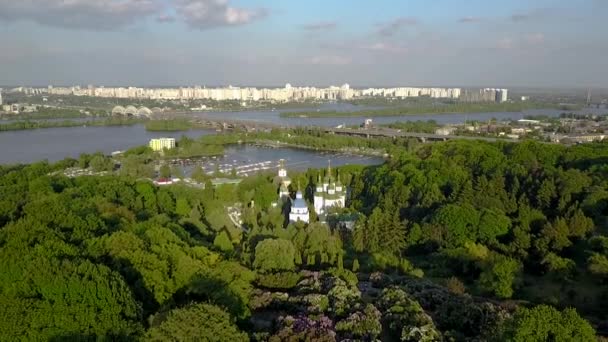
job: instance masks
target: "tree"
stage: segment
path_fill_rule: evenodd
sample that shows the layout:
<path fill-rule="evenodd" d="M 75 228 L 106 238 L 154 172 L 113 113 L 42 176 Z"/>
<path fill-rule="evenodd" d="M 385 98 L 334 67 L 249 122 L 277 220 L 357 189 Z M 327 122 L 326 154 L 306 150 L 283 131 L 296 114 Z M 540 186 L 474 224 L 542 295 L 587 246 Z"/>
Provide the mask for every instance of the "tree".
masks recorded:
<path fill-rule="evenodd" d="M 287 271 L 291 271 L 295 269 L 295 249 L 291 241 L 283 239 L 267 239 L 258 243 L 255 249 L 255 258 L 253 266 L 263 272 Z"/>
<path fill-rule="evenodd" d="M 172 194 L 165 189 L 162 189 L 157 192 L 157 204 L 159 209 L 161 213 L 165 213 L 169 215 L 171 215 L 175 214 L 175 202 L 173 197 Z"/>
<path fill-rule="evenodd" d="M 366 227 L 365 216 L 361 215 L 355 224 L 352 236 L 352 243 L 355 251 L 359 252 L 363 252 L 366 247 Z"/>
<path fill-rule="evenodd" d="M 588 270 L 592 273 L 599 276 L 604 277 L 608 276 L 608 259 L 606 256 L 599 253 L 593 253 L 588 259 Z"/>
<path fill-rule="evenodd" d="M 191 177 L 191 178 L 200 183 L 204 183 L 208 178 L 204 171 L 203 170 L 200 166 L 195 166 L 192 172 Z"/>
<path fill-rule="evenodd" d="M 226 231 L 223 231 L 216 235 L 213 244 L 223 252 L 231 252 L 235 249 Z"/>
<path fill-rule="evenodd" d="M 379 239 L 380 250 L 384 253 L 393 254 L 397 254 L 404 246 L 406 236 L 406 232 L 405 228 L 406 222 L 402 222 L 400 219 L 400 214 L 398 209 L 389 200 L 385 204 L 383 222 L 381 226 L 377 228 L 380 232 Z"/>
<path fill-rule="evenodd" d="M 0 296 L 0 314 L 3 318 L 0 323 L 0 340 L 50 340 L 64 336 L 94 336 L 110 339 L 114 336 L 125 336 L 134 335 L 140 328 L 141 311 L 130 290 L 120 275 L 103 265 L 94 264 L 87 260 L 74 257 L 74 260 L 60 259 L 52 255 L 54 247 L 61 247 L 65 253 L 72 248 L 54 238 L 49 237 L 46 243 L 40 244 L 34 249 L 20 251 L 23 257 L 18 260 L 10 260 L 6 250 L 0 256 L 3 262 L 11 264 L 8 270 L 5 263 L 0 278 L 0 285 L 5 288 L 10 285 L 11 291 L 4 291 Z"/>
<path fill-rule="evenodd" d="M 553 341 L 560 342 L 573 341 L 589 342 L 596 341 L 595 331 L 589 323 L 578 315 L 575 309 L 569 308 L 561 312 L 554 308 L 546 305 L 540 305 L 531 309 L 523 308 L 519 308 L 513 317 L 505 323 L 499 340 L 517 342 L 540 341 Z"/>
<path fill-rule="evenodd" d="M 168 164 L 164 164 L 160 167 L 159 176 L 162 178 L 170 178 L 171 176 L 171 169 L 169 165 Z"/>
<path fill-rule="evenodd" d="M 447 240 L 446 242 L 448 246 L 457 247 L 462 245 L 467 241 L 475 242 L 477 238 L 476 229 L 479 224 L 479 215 L 475 209 L 470 205 L 466 204 L 461 206 L 452 204 L 448 204 L 437 211 L 433 217 L 432 222 L 444 229 Z"/>
<path fill-rule="evenodd" d="M 145 339 L 149 341 L 215 341 L 219 342 L 228 341 L 249 341 L 247 334 L 243 333 L 234 325 L 233 320 L 228 313 L 216 306 L 207 304 L 195 304 L 183 308 L 171 310 L 165 320 L 159 323 L 156 322 L 148 331 Z"/>
<path fill-rule="evenodd" d="M 501 298 L 510 298 L 513 294 L 513 285 L 517 275 L 521 268 L 520 263 L 516 260 L 500 255 L 496 255 L 484 264 L 484 268 L 480 276 L 479 281 L 480 286 L 486 290 Z"/>
<path fill-rule="evenodd" d="M 95 154 L 90 161 L 90 166 L 93 170 L 97 172 L 106 171 L 111 171 L 113 167 L 113 163 L 111 159 L 107 158 L 102 154 Z"/>
<path fill-rule="evenodd" d="M 187 199 L 180 197 L 178 197 L 176 201 L 176 207 L 175 211 L 177 215 L 184 217 L 186 217 L 190 214 L 191 210 Z"/>
<path fill-rule="evenodd" d="M 78 160 L 78 164 L 81 169 L 85 169 L 89 167 L 91 156 L 88 154 L 83 153 L 83 154 L 80 155 Z"/>
<path fill-rule="evenodd" d="M 478 239 L 481 241 L 486 243 L 495 241 L 495 239 L 508 233 L 511 225 L 511 220 L 503 213 L 495 209 L 482 209 L 480 213 L 480 217 L 478 229 Z"/>
<path fill-rule="evenodd" d="M 352 271 L 356 273 L 358 271 L 360 267 L 358 259 L 353 260 Z"/>

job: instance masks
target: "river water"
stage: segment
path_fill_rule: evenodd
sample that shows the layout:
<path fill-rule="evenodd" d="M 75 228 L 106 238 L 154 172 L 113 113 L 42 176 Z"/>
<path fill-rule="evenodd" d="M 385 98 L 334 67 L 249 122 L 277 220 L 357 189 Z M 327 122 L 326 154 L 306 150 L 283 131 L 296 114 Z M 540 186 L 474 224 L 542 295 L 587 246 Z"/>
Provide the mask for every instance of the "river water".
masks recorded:
<path fill-rule="evenodd" d="M 77 157 L 82 153 L 93 153 L 99 151 L 107 154 L 116 151 L 147 144 L 151 138 L 164 137 L 173 137 L 178 138 L 183 135 L 191 137 L 216 133 L 209 130 L 193 130 L 181 132 L 148 132 L 142 124 L 130 126 L 88 126 L 0 132 L 0 164 L 27 163 L 42 160 L 56 161 L 69 157 Z M 360 117 L 350 118 L 280 118 L 281 111 L 294 111 L 298 109 L 282 110 L 243 111 L 235 112 L 207 112 L 193 113 L 192 116 L 226 119 L 246 120 L 277 123 L 287 125 L 317 126 L 360 125 L 365 118 Z M 471 120 L 486 121 L 495 118 L 501 120 L 520 119 L 527 115 L 540 115 L 557 116 L 562 112 L 557 110 L 532 110 L 521 113 L 494 113 L 415 115 L 383 117 L 373 117 L 374 124 L 380 124 L 401 121 L 434 120 L 441 124 L 460 123 Z M 271 160 L 286 159 L 297 154 L 294 150 L 255 150 L 244 150 L 247 155 L 256 160 Z M 344 111 L 361 110 L 373 108 L 342 103 L 321 105 L 315 109 Z M 327 157 L 311 151 L 302 151 L 307 157 L 298 158 L 294 163 L 313 162 L 318 155 L 326 163 Z M 237 160 L 236 154 L 244 152 L 237 149 L 233 152 L 229 149 L 227 160 Z M 363 163 L 352 156 L 347 156 L 348 163 Z M 235 157 L 229 154 L 235 152 Z"/>
<path fill-rule="evenodd" d="M 262 171 L 277 170 L 279 160 L 283 159 L 285 167 L 291 170 L 305 171 L 309 168 L 325 168 L 330 164 L 336 167 L 355 164 L 360 165 L 377 165 L 383 163 L 384 159 L 379 157 L 355 155 L 331 152 L 322 152 L 304 149 L 288 148 L 279 148 L 263 147 L 248 145 L 231 145 L 225 148 L 225 153 L 223 157 L 214 157 L 202 158 L 196 162 L 196 166 L 201 166 L 207 174 L 213 174 L 217 169 L 226 174 L 231 174 L 233 167 L 239 176 L 247 176 Z M 194 166 L 189 165 L 184 167 L 184 173 L 187 175 L 191 174 Z"/>
<path fill-rule="evenodd" d="M 44 129 L 0 132 L 0 164 L 29 163 L 46 159 L 52 162 L 69 157 L 77 157 L 82 153 L 93 153 L 99 151 L 109 155 L 112 151 L 124 150 L 133 147 L 145 145 L 153 138 L 164 137 L 171 137 L 178 138 L 184 135 L 194 138 L 209 134 L 216 134 L 213 130 L 193 130 L 181 132 L 148 132 L 142 124 L 130 126 L 98 126 L 58 128 L 48 128 Z M 214 171 L 216 162 L 228 172 L 233 166 L 243 167 L 242 172 L 246 173 L 253 168 L 244 166 L 265 162 L 269 165 L 264 165 L 259 168 L 275 165 L 279 159 L 286 159 L 286 165 L 291 169 L 304 170 L 310 167 L 323 167 L 327 165 L 328 160 L 332 160 L 332 165 L 338 166 L 352 164 L 372 165 L 382 163 L 383 158 L 330 153 L 307 150 L 284 148 L 269 148 L 250 146 L 228 146 L 224 157 L 204 160 L 203 164 L 207 171 Z"/>
<path fill-rule="evenodd" d="M 286 118 L 280 116 L 281 112 L 306 111 L 328 111 L 332 110 L 339 111 L 359 111 L 378 108 L 377 107 L 357 106 L 345 103 L 329 103 L 310 109 L 296 109 L 226 112 L 218 112 L 210 111 L 193 113 L 192 116 L 201 118 L 222 119 L 242 120 L 256 122 L 269 122 L 289 126 L 311 126 L 334 127 L 340 125 L 359 125 L 363 123 L 366 117 L 351 117 L 303 118 Z M 440 124 L 456 124 L 473 121 L 474 120 L 484 122 L 492 119 L 503 120 L 517 120 L 532 115 L 544 115 L 554 117 L 559 115 L 564 111 L 558 110 L 527 110 L 522 112 L 467 113 L 427 114 L 395 116 L 378 116 L 372 117 L 374 124 L 385 124 L 400 121 L 421 121 L 434 120 Z"/>
<path fill-rule="evenodd" d="M 142 145 L 147 145 L 150 139 L 161 137 L 171 137 L 178 138 L 184 135 L 192 137 L 216 133 L 209 130 L 193 130 L 181 132 L 148 132 L 142 124 L 128 126 L 90 126 L 51 128 L 29 130 L 0 132 L 0 164 L 25 163 L 43 160 L 56 161 L 69 157 L 77 157 L 83 153 L 93 153 L 98 151 L 108 154 L 112 152 Z"/>

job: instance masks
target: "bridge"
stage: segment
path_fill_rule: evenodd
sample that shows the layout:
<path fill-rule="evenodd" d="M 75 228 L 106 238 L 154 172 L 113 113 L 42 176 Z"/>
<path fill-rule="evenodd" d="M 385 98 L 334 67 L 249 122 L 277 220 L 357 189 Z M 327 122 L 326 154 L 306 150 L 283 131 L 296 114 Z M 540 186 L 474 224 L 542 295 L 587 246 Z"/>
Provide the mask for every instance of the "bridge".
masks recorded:
<path fill-rule="evenodd" d="M 213 129 L 230 130 L 243 130 L 249 132 L 258 130 L 300 128 L 311 130 L 320 131 L 330 134 L 365 137 L 366 138 L 380 137 L 397 138 L 415 138 L 422 142 L 433 141 L 444 141 L 456 139 L 465 140 L 477 140 L 491 142 L 501 141 L 510 142 L 519 142 L 515 139 L 454 135 L 441 135 L 430 133 L 408 132 L 404 132 L 400 130 L 387 128 L 371 128 L 367 129 L 359 128 L 337 128 L 314 126 L 297 126 L 274 123 L 266 121 L 242 120 L 225 119 L 201 117 L 198 117 L 192 120 L 196 124 Z"/>
<path fill-rule="evenodd" d="M 249 131 L 264 130 L 278 128 L 293 128 L 292 126 L 282 125 L 264 121 L 242 120 L 226 119 L 210 118 L 198 117 L 191 120 L 195 124 L 213 129 L 230 130 L 243 130 L 249 132 Z"/>
<path fill-rule="evenodd" d="M 134 105 L 130 105 L 125 107 L 121 106 L 115 106 L 111 112 L 113 116 L 126 116 L 147 117 L 151 117 L 155 113 L 160 113 L 162 109 L 158 108 L 154 108 L 150 109 L 144 106 L 138 108 Z"/>
<path fill-rule="evenodd" d="M 327 128 L 323 130 L 327 133 L 342 135 L 370 137 L 387 137 L 396 138 L 400 137 L 407 138 L 415 138 L 422 142 L 431 141 L 443 141 L 456 139 L 465 140 L 478 140 L 492 142 L 500 141 L 513 142 L 519 142 L 515 139 L 509 139 L 486 137 L 454 135 L 441 135 L 429 133 L 405 132 L 394 129 L 369 129 Z"/>

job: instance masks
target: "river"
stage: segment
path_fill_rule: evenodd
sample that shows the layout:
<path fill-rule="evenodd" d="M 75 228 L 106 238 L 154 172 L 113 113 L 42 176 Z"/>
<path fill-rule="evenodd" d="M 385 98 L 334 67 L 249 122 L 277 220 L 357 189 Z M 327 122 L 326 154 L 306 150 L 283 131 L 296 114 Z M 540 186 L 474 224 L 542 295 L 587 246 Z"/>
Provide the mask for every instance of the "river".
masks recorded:
<path fill-rule="evenodd" d="M 193 130 L 181 132 L 151 132 L 146 130 L 142 123 L 130 126 L 89 126 L 49 128 L 31 130 L 11 131 L 0 132 L 0 164 L 27 163 L 43 160 L 56 161 L 69 157 L 77 157 L 83 153 L 92 153 L 100 151 L 106 154 L 119 150 L 125 150 L 129 148 L 147 144 L 151 138 L 170 137 L 178 138 L 184 135 L 192 137 L 216 133 L 209 130 Z"/>
<path fill-rule="evenodd" d="M 148 132 L 142 124 L 129 126 L 88 126 L 0 132 L 0 164 L 28 163 L 46 159 L 52 162 L 61 160 L 67 157 L 77 157 L 82 153 L 92 153 L 100 151 L 106 154 L 116 151 L 147 144 L 151 138 L 166 137 L 178 138 L 184 135 L 194 138 L 209 134 L 216 134 L 213 130 L 193 130 L 181 132 Z M 250 146 L 228 146 L 224 157 L 204 160 L 203 164 L 207 171 L 214 171 L 215 163 L 219 163 L 221 168 L 228 171 L 233 167 L 242 167 L 244 174 L 250 169 L 243 168 L 248 165 L 265 162 L 274 165 L 280 159 L 286 159 L 286 165 L 291 169 L 304 170 L 310 167 L 323 167 L 327 165 L 328 160 L 332 160 L 332 164 L 338 166 L 350 164 L 356 164 L 369 165 L 382 163 L 382 158 L 351 155 L 336 153 L 330 153 L 308 150 L 285 148 L 270 148 Z"/>
<path fill-rule="evenodd" d="M 56 161 L 69 157 L 77 157 L 82 153 L 93 153 L 99 151 L 107 154 L 116 151 L 147 144 L 151 138 L 164 137 L 173 137 L 178 138 L 183 135 L 191 137 L 216 133 L 209 130 L 193 130 L 181 132 L 148 132 L 142 124 L 128 126 L 86 126 L 0 132 L 0 164 L 27 163 L 42 160 Z M 201 112 L 191 114 L 194 116 L 220 119 L 224 118 L 276 123 L 288 125 L 318 126 L 359 125 L 366 119 L 361 117 L 347 118 L 280 118 L 280 112 L 299 109 L 273 110 L 227 112 Z M 520 119 L 527 115 L 540 115 L 557 116 L 562 112 L 558 110 L 531 110 L 520 113 L 490 113 L 415 115 L 383 117 L 373 117 L 373 123 L 380 124 L 401 121 L 434 120 L 441 124 L 462 123 L 469 120 L 486 121 L 493 118 L 501 120 Z M 369 109 L 374 107 L 356 106 L 343 103 L 330 103 L 316 107 L 320 110 L 348 111 Z M 281 158 L 289 159 L 289 152 L 284 156 L 277 149 L 267 151 L 256 151 L 254 156 L 259 153 L 255 160 L 277 160 Z M 312 161 L 318 153 L 306 151 Z M 358 163 L 353 159 L 349 160 L 353 163 Z M 229 156 L 228 160 L 237 159 Z M 248 154 L 255 150 L 249 150 Z M 269 153 L 274 155 L 264 155 Z"/>
<path fill-rule="evenodd" d="M 305 171 L 309 168 L 326 168 L 331 161 L 331 165 L 336 167 L 355 164 L 360 165 L 377 165 L 383 163 L 384 159 L 380 157 L 364 156 L 330 152 L 322 152 L 304 149 L 288 148 L 276 148 L 247 145 L 231 145 L 226 147 L 224 157 L 214 157 L 202 158 L 195 164 L 201 166 L 206 173 L 213 174 L 218 168 L 222 173 L 231 174 L 233 167 L 239 176 L 247 176 L 260 171 L 271 170 L 276 170 L 279 160 L 283 159 L 286 167 L 291 170 Z M 184 169 L 185 174 L 189 175 L 194 166 L 186 166 Z"/>
<path fill-rule="evenodd" d="M 303 111 L 309 111 L 313 110 L 326 111 L 332 110 L 339 111 L 358 111 L 377 108 L 378 107 L 356 106 L 345 103 L 329 103 L 310 109 L 261 110 L 253 111 L 225 112 L 218 112 L 210 111 L 193 113 L 192 116 L 203 118 L 241 120 L 257 122 L 269 122 L 289 126 L 315 126 L 334 127 L 340 125 L 361 125 L 366 118 L 364 117 L 342 117 L 312 118 L 288 118 L 279 116 L 281 112 Z M 528 110 L 520 112 L 466 113 L 468 114 L 457 113 L 435 114 L 406 115 L 400 116 L 378 116 L 372 117 L 374 124 L 385 124 L 400 121 L 421 121 L 434 120 L 440 124 L 457 124 L 475 120 L 483 122 L 493 119 L 502 120 L 518 120 L 530 115 L 543 115 L 555 117 L 560 115 L 563 111 L 561 110 Z"/>

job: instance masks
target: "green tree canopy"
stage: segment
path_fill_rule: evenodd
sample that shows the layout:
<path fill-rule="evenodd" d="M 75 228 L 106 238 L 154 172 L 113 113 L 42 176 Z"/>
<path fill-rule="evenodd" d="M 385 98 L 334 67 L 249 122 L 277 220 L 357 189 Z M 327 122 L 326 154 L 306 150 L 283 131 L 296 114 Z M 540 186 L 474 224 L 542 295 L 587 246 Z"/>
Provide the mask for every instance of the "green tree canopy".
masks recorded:
<path fill-rule="evenodd" d="M 561 312 L 554 308 L 546 305 L 541 305 L 531 309 L 523 308 L 519 308 L 511 320 L 506 323 L 502 335 L 502 340 L 516 342 L 550 341 L 563 342 L 589 342 L 596 341 L 595 332 L 591 325 L 585 320 L 579 316 L 575 309 L 569 308 Z"/>
<path fill-rule="evenodd" d="M 290 271 L 295 269 L 295 249 L 291 241 L 283 239 L 266 239 L 257 244 L 255 251 L 255 258 L 253 266 L 263 272 L 286 271 Z"/>
<path fill-rule="evenodd" d="M 195 304 L 183 308 L 172 310 L 163 321 L 152 326 L 148 331 L 146 335 L 146 341 L 203 341 L 216 342 L 233 341 L 248 341 L 248 335 L 242 332 L 234 325 L 233 320 L 228 313 L 216 306 L 207 304 Z"/>

